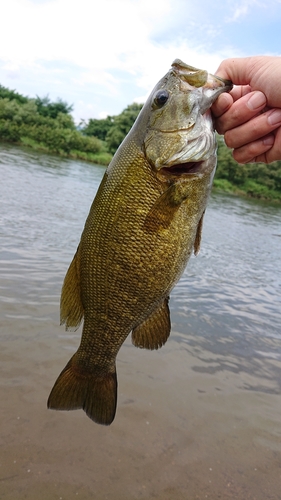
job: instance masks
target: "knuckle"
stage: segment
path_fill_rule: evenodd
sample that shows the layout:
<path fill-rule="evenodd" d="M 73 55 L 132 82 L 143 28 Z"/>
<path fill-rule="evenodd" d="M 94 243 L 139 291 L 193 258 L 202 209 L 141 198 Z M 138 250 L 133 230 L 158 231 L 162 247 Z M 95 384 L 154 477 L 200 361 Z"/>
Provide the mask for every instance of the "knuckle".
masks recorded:
<path fill-rule="evenodd" d="M 231 112 L 231 118 L 234 123 L 236 123 L 240 122 L 243 115 L 243 113 L 240 106 L 233 106 Z"/>

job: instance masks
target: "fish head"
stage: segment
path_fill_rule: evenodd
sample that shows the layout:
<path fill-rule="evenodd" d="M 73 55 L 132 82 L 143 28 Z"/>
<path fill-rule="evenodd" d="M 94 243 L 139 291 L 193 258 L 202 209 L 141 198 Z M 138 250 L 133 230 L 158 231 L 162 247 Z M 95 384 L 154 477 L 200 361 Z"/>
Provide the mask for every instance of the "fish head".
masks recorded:
<path fill-rule="evenodd" d="M 168 176 L 177 176 L 191 174 L 201 175 L 205 170 L 215 169 L 216 161 L 206 161 L 211 157 L 216 157 L 216 140 L 210 108 L 213 103 L 221 93 L 230 91 L 233 83 L 210 74 L 204 70 L 197 69 L 184 63 L 177 58 L 173 63 L 169 72 L 161 79 L 152 92 L 143 109 L 143 113 L 146 117 L 146 123 L 145 134 L 143 138 L 143 145 L 144 153 L 148 161 L 157 173 Z"/>

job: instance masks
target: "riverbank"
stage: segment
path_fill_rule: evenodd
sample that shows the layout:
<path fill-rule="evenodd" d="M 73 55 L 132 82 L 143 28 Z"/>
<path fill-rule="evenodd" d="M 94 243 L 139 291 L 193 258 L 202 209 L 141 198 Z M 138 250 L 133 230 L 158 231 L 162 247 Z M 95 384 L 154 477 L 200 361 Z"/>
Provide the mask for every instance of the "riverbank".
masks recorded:
<path fill-rule="evenodd" d="M 105 141 L 93 136 L 86 136 L 75 124 L 73 118 L 70 114 L 72 107 L 60 100 L 52 104 L 47 97 L 43 99 L 38 98 L 34 99 L 30 99 L 0 86 L 0 141 L 28 147 L 43 152 L 76 159 L 81 159 L 92 162 L 107 165 L 111 159 L 111 155 L 108 151 Z"/>
<path fill-rule="evenodd" d="M 14 142 L 4 141 L 0 139 L 1 144 L 12 144 L 18 146 L 26 147 L 34 150 L 53 155 L 60 156 L 66 158 L 78 159 L 86 161 L 92 163 L 104 166 L 108 166 L 113 156 L 104 151 L 96 153 L 82 151 L 74 149 L 67 152 L 61 149 L 59 150 L 55 150 L 43 143 L 38 142 L 30 138 L 26 137 L 21 137 L 19 141 Z"/>
<path fill-rule="evenodd" d="M 22 137 L 20 143 L 17 145 L 29 147 L 35 150 L 44 152 L 50 154 L 56 154 L 59 156 L 76 159 L 80 159 L 86 161 L 104 166 L 108 166 L 112 158 L 112 155 L 105 151 L 95 153 L 77 150 L 75 148 L 68 153 L 62 150 L 56 151 L 42 143 L 40 143 L 27 137 Z"/>
<path fill-rule="evenodd" d="M 259 200 L 276 204 L 281 204 L 281 192 L 271 190 L 264 185 L 258 183 L 251 179 L 249 179 L 243 185 L 239 186 L 233 184 L 225 179 L 215 178 L 213 184 L 213 189 L 225 193 L 240 196 Z"/>
<path fill-rule="evenodd" d="M 239 187 L 226 179 L 217 177 L 219 174 L 219 168 L 214 179 L 213 190 L 235 195 L 250 198 L 258 199 L 267 202 L 281 204 L 281 193 L 275 190 L 271 190 L 266 186 L 256 182 L 249 178 L 244 184 Z M 68 152 L 62 150 L 55 150 L 43 143 L 38 142 L 28 137 L 21 137 L 19 141 L 15 142 L 4 141 L 0 139 L 0 142 L 4 144 L 12 144 L 33 149 L 33 150 L 67 158 L 77 159 L 100 165 L 106 167 L 108 166 L 113 156 L 109 153 L 105 151 L 94 153 L 73 149 Z"/>
<path fill-rule="evenodd" d="M 246 164 L 240 164 L 235 161 L 232 155 L 232 150 L 227 147 L 222 136 L 217 135 L 218 150 L 217 151 L 217 167 L 214 182 L 214 188 L 224 192 L 250 198 L 253 198 L 269 202 L 281 203 L 281 161 L 277 161 L 267 164 L 259 162 L 255 162 Z"/>

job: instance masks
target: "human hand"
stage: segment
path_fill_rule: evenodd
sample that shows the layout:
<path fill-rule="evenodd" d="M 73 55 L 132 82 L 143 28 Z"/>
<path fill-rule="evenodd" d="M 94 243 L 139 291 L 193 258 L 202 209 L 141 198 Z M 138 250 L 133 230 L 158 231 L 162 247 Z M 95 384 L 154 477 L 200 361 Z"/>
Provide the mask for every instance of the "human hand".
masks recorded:
<path fill-rule="evenodd" d="M 276 160 L 281 160 L 281 94 L 280 90 L 281 74 L 281 57 L 258 56 L 252 57 L 223 60 L 216 73 L 220 77 L 232 80 L 235 86 L 229 94 L 223 93 L 212 106 L 212 111 L 215 118 L 215 128 L 219 134 L 224 134 L 225 141 L 228 147 L 233 148 L 233 156 L 238 163 L 259 162 L 269 163 Z"/>

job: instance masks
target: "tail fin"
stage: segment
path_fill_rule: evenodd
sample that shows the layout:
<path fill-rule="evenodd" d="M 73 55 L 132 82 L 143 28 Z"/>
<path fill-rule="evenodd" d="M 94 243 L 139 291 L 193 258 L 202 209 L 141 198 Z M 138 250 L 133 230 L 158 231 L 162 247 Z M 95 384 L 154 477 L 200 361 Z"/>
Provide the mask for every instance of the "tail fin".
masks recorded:
<path fill-rule="evenodd" d="M 81 370 L 75 361 L 75 355 L 74 355 L 59 376 L 50 394 L 47 404 L 48 408 L 59 410 L 68 410 L 83 409 L 86 413 L 94 422 L 105 425 L 110 425 L 114 419 L 116 411 L 117 397 L 117 381 L 116 370 L 103 376 L 97 376 L 92 372 L 86 372 Z"/>

